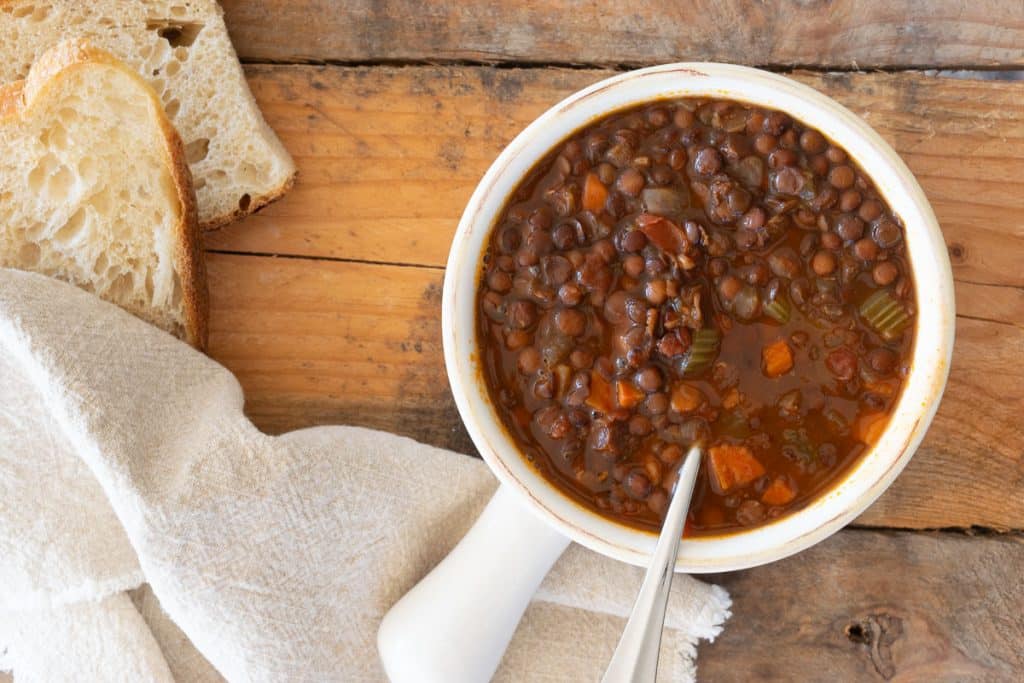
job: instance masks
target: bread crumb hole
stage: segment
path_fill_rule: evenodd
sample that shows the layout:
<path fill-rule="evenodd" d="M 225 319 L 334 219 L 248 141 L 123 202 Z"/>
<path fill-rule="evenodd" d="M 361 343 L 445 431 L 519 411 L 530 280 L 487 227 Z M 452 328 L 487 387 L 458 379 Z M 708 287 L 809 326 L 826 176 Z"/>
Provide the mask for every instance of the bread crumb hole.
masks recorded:
<path fill-rule="evenodd" d="M 38 193 L 42 188 L 44 182 L 51 172 L 57 165 L 56 159 L 52 155 L 48 155 L 40 160 L 28 175 L 27 179 L 30 190 Z"/>
<path fill-rule="evenodd" d="M 251 196 L 247 193 L 243 194 L 239 200 L 239 206 L 240 210 L 244 211 L 248 210 L 251 203 Z"/>
<path fill-rule="evenodd" d="M 199 177 L 194 180 L 193 184 L 194 190 L 198 191 L 202 189 L 206 186 L 206 179 L 203 177 Z"/>
<path fill-rule="evenodd" d="M 37 241 L 42 239 L 46 227 L 45 223 L 37 221 L 33 223 L 25 229 L 25 239 L 32 241 Z"/>
<path fill-rule="evenodd" d="M 173 53 L 174 57 L 180 62 L 183 62 L 188 60 L 190 53 L 187 47 L 176 47 Z"/>
<path fill-rule="evenodd" d="M 81 206 L 53 236 L 53 241 L 63 246 L 72 246 L 81 238 L 86 231 L 85 229 L 88 222 L 86 212 Z"/>
<path fill-rule="evenodd" d="M 35 7 L 32 5 L 25 5 L 27 6 L 18 7 L 13 10 L 12 15 L 15 18 L 23 18 L 31 14 L 35 11 Z"/>
<path fill-rule="evenodd" d="M 40 137 L 42 144 L 50 149 L 66 150 L 68 146 L 68 139 L 66 129 L 59 123 L 54 123 L 53 126 L 43 131 Z"/>
<path fill-rule="evenodd" d="M 41 22 L 45 20 L 49 15 L 50 9 L 45 6 L 41 6 L 34 10 L 31 16 L 31 20 L 34 22 Z"/>
<path fill-rule="evenodd" d="M 50 176 L 47 182 L 47 192 L 50 198 L 56 201 L 63 201 L 69 197 L 75 181 L 75 177 L 71 170 L 62 165 L 54 174 Z"/>
<path fill-rule="evenodd" d="M 104 189 L 104 190 L 95 194 L 89 199 L 88 204 L 93 207 L 96 212 L 101 215 L 106 215 L 110 211 L 112 202 L 109 189 Z"/>
<path fill-rule="evenodd" d="M 93 273 L 98 276 L 103 276 L 109 268 L 109 261 L 106 253 L 101 252 L 94 264 L 93 269 Z"/>
<path fill-rule="evenodd" d="M 36 243 L 26 243 L 19 249 L 18 260 L 18 266 L 21 268 L 33 268 L 38 264 L 41 254 L 41 249 Z"/>
<path fill-rule="evenodd" d="M 206 158 L 209 148 L 209 139 L 205 138 L 199 138 L 188 143 L 185 147 L 185 154 L 187 163 L 192 164 L 196 163 Z"/>
<path fill-rule="evenodd" d="M 180 17 L 186 15 L 186 7 L 179 5 L 175 5 L 170 8 L 170 12 L 172 16 Z"/>
<path fill-rule="evenodd" d="M 181 70 L 181 64 L 177 61 L 169 61 L 165 68 L 165 73 L 168 77 L 172 77 L 176 74 Z"/>
<path fill-rule="evenodd" d="M 158 20 L 151 20 L 146 23 L 149 30 L 155 30 L 158 36 L 166 40 L 172 48 L 183 47 L 190 47 L 204 27 L 204 24 L 197 22 L 185 22 L 175 23 Z"/>
<path fill-rule="evenodd" d="M 96 175 L 97 163 L 94 157 L 86 156 L 81 159 L 77 165 L 77 170 L 78 176 L 88 183 L 95 179 Z"/>
<path fill-rule="evenodd" d="M 66 124 L 74 121 L 77 117 L 77 112 L 73 108 L 67 107 L 62 107 L 57 114 L 57 119 L 61 122 Z"/>
<path fill-rule="evenodd" d="M 174 99 L 167 103 L 165 107 L 165 111 L 168 117 L 172 119 L 176 117 L 179 112 L 180 108 L 180 100 Z"/>

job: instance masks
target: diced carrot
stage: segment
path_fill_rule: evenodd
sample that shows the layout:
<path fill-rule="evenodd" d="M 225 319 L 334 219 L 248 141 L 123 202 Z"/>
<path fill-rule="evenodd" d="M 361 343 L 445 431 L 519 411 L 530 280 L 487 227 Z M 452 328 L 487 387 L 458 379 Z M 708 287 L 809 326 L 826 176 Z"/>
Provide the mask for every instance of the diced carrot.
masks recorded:
<path fill-rule="evenodd" d="M 860 416 L 854 424 L 853 435 L 857 440 L 867 445 L 871 445 L 877 442 L 884 430 L 886 425 L 885 413 L 869 413 Z"/>
<path fill-rule="evenodd" d="M 762 366 L 764 374 L 770 378 L 776 378 L 790 371 L 793 367 L 793 357 L 791 349 L 785 339 L 779 339 L 764 348 L 762 352 Z"/>
<path fill-rule="evenodd" d="M 795 497 L 796 493 L 787 481 L 781 477 L 776 477 L 763 493 L 761 499 L 762 502 L 768 505 L 785 505 L 792 501 Z"/>
<path fill-rule="evenodd" d="M 725 493 L 737 487 L 748 485 L 765 473 L 765 467 L 754 457 L 750 448 L 741 445 L 722 444 L 709 448 L 709 457 L 712 485 L 719 493 Z"/>
<path fill-rule="evenodd" d="M 616 382 L 616 393 L 618 405 L 624 408 L 631 408 L 637 405 L 645 396 L 644 392 L 638 388 L 630 381 L 621 379 Z"/>
<path fill-rule="evenodd" d="M 589 394 L 585 402 L 589 406 L 603 413 L 607 413 L 613 409 L 613 404 L 611 386 L 609 382 L 595 370 L 592 370 L 590 374 L 590 383 Z"/>
<path fill-rule="evenodd" d="M 686 241 L 685 236 L 681 228 L 671 221 L 663 217 L 650 214 L 640 214 L 637 219 L 637 225 L 651 243 L 666 252 L 673 254 L 680 253 Z"/>
<path fill-rule="evenodd" d="M 704 403 L 705 398 L 702 392 L 697 388 L 685 382 L 681 382 L 672 389 L 670 405 L 673 410 L 679 413 L 687 413 L 698 409 Z"/>
<path fill-rule="evenodd" d="M 608 191 L 604 184 L 600 181 L 596 173 L 592 172 L 586 176 L 582 200 L 584 209 L 597 214 L 602 212 L 608 195 Z"/>
<path fill-rule="evenodd" d="M 722 404 L 723 408 L 730 410 L 736 407 L 741 403 L 742 395 L 737 388 L 733 387 L 727 391 L 722 400 Z"/>

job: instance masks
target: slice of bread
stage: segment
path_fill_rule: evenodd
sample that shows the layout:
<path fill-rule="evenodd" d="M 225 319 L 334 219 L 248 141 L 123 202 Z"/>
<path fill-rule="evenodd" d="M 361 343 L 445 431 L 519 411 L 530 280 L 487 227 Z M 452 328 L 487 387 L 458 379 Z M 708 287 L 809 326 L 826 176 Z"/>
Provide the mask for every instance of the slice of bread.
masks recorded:
<path fill-rule="evenodd" d="M 219 5 L 213 0 L 0 0 L 0 84 L 25 77 L 29 68 L 44 51 L 62 40 L 84 37 L 95 47 L 105 49 L 138 71 L 160 96 L 167 114 L 182 137 L 196 190 L 200 223 L 205 230 L 218 227 L 254 211 L 284 194 L 293 182 L 296 166 L 260 113 L 245 80 L 227 32 Z"/>
<path fill-rule="evenodd" d="M 122 307 L 201 348 L 206 344 L 207 296 L 194 194 L 181 140 L 167 118 L 155 93 L 136 73 L 108 53 L 81 43 L 67 42 L 50 49 L 31 69 L 27 79 L 0 88 L 0 266 L 34 271 L 68 281 Z"/>

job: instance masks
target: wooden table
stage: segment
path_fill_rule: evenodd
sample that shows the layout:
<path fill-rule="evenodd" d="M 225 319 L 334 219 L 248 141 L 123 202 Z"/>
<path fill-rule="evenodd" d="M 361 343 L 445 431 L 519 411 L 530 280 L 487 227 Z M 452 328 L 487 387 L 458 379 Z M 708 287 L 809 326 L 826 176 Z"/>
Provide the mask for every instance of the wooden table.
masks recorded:
<path fill-rule="evenodd" d="M 738 0 L 567 4 L 510 1 L 487 7 L 474 3 L 425 1 L 233 0 L 223 2 L 233 39 L 261 109 L 299 164 L 300 177 L 290 195 L 258 214 L 206 237 L 212 301 L 211 354 L 235 372 L 246 391 L 248 413 L 260 428 L 275 433 L 316 424 L 349 423 L 379 428 L 466 453 L 474 452 L 448 392 L 440 345 L 440 294 L 447 250 L 461 210 L 486 167 L 518 130 L 560 98 L 621 68 L 679 60 L 719 60 L 767 66 L 824 91 L 864 117 L 895 147 L 919 178 L 943 226 L 956 279 L 958 343 L 943 404 L 921 449 L 893 487 L 849 528 L 801 555 L 762 568 L 709 578 L 730 589 L 735 614 L 718 641 L 700 647 L 701 679 L 991 681 L 1024 679 L 1024 269 L 1024 82 L 954 78 L 921 69 L 1024 69 L 1024 4 L 1019 0 L 922 3 L 909 0 L 746 3 Z"/>

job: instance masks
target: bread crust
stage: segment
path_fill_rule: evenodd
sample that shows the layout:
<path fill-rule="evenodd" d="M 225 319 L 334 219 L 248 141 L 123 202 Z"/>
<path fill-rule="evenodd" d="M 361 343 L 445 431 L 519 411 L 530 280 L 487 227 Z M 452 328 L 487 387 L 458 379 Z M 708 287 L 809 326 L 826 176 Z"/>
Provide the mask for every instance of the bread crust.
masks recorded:
<path fill-rule="evenodd" d="M 180 204 L 180 218 L 175 228 L 176 246 L 174 255 L 176 268 L 180 275 L 184 312 L 186 341 L 199 350 L 205 350 L 207 345 L 209 300 L 196 197 L 182 142 L 176 130 L 165 114 L 162 104 L 154 91 L 137 73 L 108 52 L 92 47 L 85 39 L 61 42 L 43 54 L 31 68 L 27 79 L 0 87 L 0 125 L 8 118 L 25 118 L 31 116 L 33 106 L 61 76 L 74 70 L 100 64 L 120 70 L 139 85 L 147 97 L 151 112 L 158 124 L 164 144 L 163 151 Z"/>
<path fill-rule="evenodd" d="M 217 230 L 258 211 L 264 207 L 283 197 L 293 186 L 299 171 L 294 170 L 282 184 L 267 193 L 252 197 L 247 209 L 238 208 L 233 212 L 215 217 L 200 224 L 201 230 L 207 232 Z"/>

